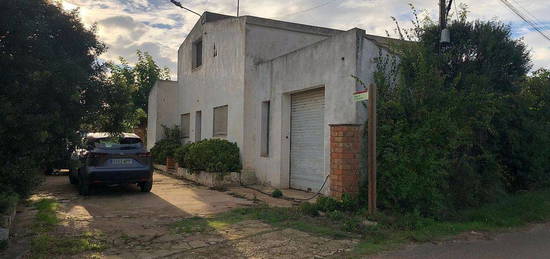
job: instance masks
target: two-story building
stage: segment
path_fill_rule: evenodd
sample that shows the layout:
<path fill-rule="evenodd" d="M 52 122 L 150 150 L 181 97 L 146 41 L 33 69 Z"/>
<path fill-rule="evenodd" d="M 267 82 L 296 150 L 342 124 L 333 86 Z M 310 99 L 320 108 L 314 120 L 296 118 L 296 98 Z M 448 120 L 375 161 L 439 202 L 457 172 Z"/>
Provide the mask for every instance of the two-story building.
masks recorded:
<path fill-rule="evenodd" d="M 259 182 L 282 188 L 291 188 L 318 191 L 330 171 L 330 124 L 363 124 L 366 119 L 366 110 L 363 104 L 354 101 L 353 93 L 364 88 L 352 76 L 357 76 L 368 84 L 373 81 L 372 75 L 376 67 L 375 58 L 379 57 L 388 38 L 369 35 L 363 30 L 355 28 L 345 31 L 286 22 L 250 16 L 235 17 L 205 12 L 179 47 L 178 60 L 177 82 L 158 81 L 149 97 L 148 149 L 162 137 L 161 125 L 181 125 L 184 141 L 191 142 L 207 138 L 223 138 L 237 143 L 240 148 L 243 168 L 246 172 L 254 172 Z M 328 187 L 322 191 L 327 194 Z"/>

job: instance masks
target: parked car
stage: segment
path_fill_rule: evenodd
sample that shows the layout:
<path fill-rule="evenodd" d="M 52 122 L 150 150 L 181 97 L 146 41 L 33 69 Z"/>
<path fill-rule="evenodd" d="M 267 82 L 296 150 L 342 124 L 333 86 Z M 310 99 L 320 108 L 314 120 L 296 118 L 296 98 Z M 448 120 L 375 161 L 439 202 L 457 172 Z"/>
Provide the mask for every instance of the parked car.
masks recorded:
<path fill-rule="evenodd" d="M 75 167 L 70 170 L 69 177 L 70 183 L 78 186 L 78 190 L 81 195 L 89 195 L 91 186 L 100 184 L 105 185 L 138 184 L 142 192 L 149 192 L 152 188 L 153 176 L 152 178 L 153 170 L 151 155 L 147 152 L 141 139 L 136 134 L 130 133 L 124 133 L 118 136 L 114 136 L 108 133 L 87 133 L 84 142 L 84 147 L 74 151 L 72 157 L 75 162 Z"/>

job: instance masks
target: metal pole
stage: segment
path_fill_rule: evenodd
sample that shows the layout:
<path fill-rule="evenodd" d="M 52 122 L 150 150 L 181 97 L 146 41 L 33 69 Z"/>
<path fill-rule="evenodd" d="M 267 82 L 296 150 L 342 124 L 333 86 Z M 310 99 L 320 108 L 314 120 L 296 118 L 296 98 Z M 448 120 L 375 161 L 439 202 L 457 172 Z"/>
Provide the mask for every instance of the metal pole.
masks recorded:
<path fill-rule="evenodd" d="M 368 112 L 368 137 L 368 150 L 367 154 L 368 172 L 368 209 L 370 215 L 376 212 L 377 202 L 377 175 L 376 168 L 377 170 L 376 151 L 376 126 L 377 122 L 376 115 L 376 106 L 377 90 L 375 84 L 369 85 L 368 95 L 369 93 L 367 106 Z"/>
<path fill-rule="evenodd" d="M 237 17 L 239 17 L 239 10 L 240 4 L 240 0 L 237 0 Z"/>

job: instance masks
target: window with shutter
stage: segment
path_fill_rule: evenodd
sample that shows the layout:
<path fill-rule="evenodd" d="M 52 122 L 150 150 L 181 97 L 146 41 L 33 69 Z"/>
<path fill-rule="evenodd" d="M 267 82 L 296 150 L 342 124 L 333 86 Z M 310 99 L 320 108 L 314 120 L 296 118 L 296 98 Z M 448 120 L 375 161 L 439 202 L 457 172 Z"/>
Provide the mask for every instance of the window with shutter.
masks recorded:
<path fill-rule="evenodd" d="M 190 114 L 188 113 L 181 115 L 181 128 L 182 138 L 189 138 L 190 132 Z"/>
<path fill-rule="evenodd" d="M 228 111 L 228 107 L 226 104 L 225 106 L 215 107 L 213 111 L 213 136 L 216 137 L 226 137 L 227 135 L 227 127 Z"/>

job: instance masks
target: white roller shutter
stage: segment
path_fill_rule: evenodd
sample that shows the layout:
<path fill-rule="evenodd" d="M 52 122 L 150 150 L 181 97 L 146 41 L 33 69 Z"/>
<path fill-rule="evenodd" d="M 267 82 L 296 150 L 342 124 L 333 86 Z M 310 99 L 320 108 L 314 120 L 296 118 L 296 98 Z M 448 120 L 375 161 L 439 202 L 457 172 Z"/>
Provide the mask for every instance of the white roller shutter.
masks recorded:
<path fill-rule="evenodd" d="M 317 89 L 291 95 L 291 141 L 290 164 L 290 184 L 291 188 L 305 190 L 318 191 L 322 184 L 325 176 L 324 169 L 324 89 Z"/>

